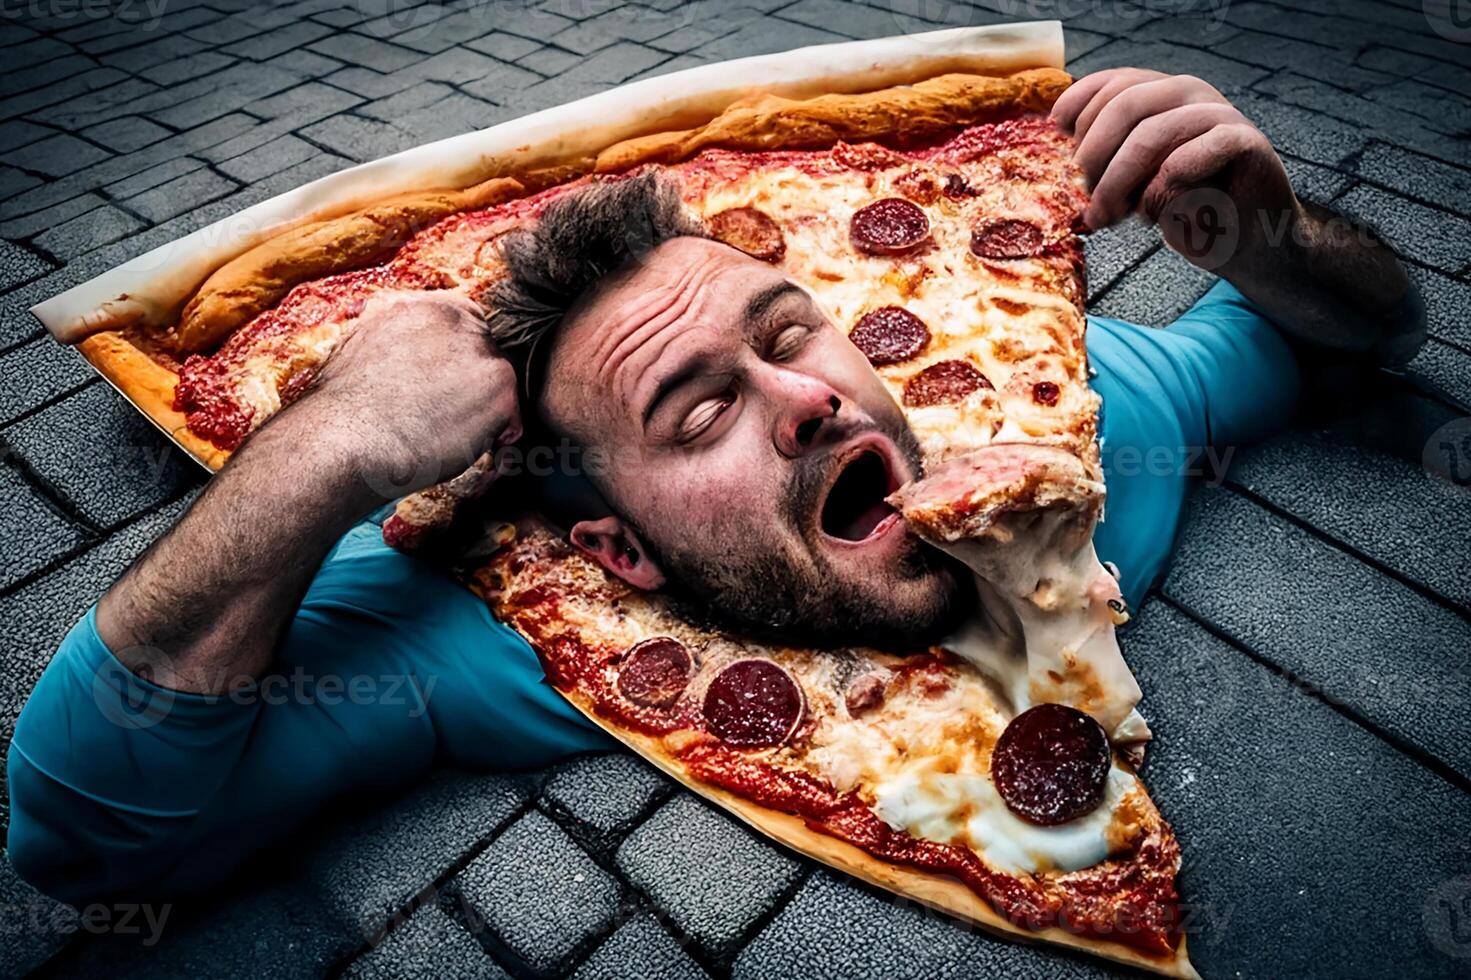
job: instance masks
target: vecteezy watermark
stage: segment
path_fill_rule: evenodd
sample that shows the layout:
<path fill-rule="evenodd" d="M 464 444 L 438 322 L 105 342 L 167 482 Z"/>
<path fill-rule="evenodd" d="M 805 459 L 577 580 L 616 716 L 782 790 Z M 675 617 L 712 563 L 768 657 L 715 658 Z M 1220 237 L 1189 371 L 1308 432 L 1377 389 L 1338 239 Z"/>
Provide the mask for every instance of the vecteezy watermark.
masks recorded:
<path fill-rule="evenodd" d="M 1422 924 L 1434 947 L 1449 956 L 1464 959 L 1471 958 L 1471 875 L 1463 875 L 1446 880 L 1430 892 L 1422 909 Z"/>
<path fill-rule="evenodd" d="M 1445 424 L 1435 431 L 1427 441 L 1422 454 L 1422 463 L 1427 473 L 1463 488 L 1471 488 L 1471 417 L 1462 417 Z"/>
<path fill-rule="evenodd" d="M 156 28 L 165 12 L 168 0 L 0 0 L 0 18 L 19 20 L 27 18 L 59 22 L 63 24 L 76 20 L 97 21 L 113 18 L 150 32 Z"/>
<path fill-rule="evenodd" d="M 974 26 L 991 22 L 1060 19 L 1067 22 L 1086 17 L 1126 24 L 1157 17 L 1202 14 L 1201 31 L 1208 35 L 1224 26 L 1231 0 L 1146 0 L 1142 3 L 1131 0 L 992 0 L 984 5 L 960 0 L 885 0 L 884 5 L 893 17 L 899 33 L 911 34 L 929 29 L 935 30 Z"/>
<path fill-rule="evenodd" d="M 47 900 L 38 896 L 33 900 L 0 905 L 0 936 L 11 937 L 26 935 L 46 936 L 71 934 L 80 931 L 95 935 L 141 936 L 141 946 L 152 947 L 159 942 L 173 908 L 172 904 L 120 903 L 94 903 L 75 907 Z"/>
<path fill-rule="evenodd" d="M 1471 0 L 1423 0 L 1422 9 L 1431 29 L 1439 36 L 1455 43 L 1464 43 L 1471 42 Z"/>

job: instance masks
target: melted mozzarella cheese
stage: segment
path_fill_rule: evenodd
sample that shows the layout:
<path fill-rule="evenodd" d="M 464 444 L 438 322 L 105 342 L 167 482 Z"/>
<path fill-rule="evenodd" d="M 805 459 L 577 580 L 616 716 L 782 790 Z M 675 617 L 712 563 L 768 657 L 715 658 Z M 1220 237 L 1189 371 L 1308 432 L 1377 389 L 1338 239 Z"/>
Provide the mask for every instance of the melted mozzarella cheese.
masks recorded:
<path fill-rule="evenodd" d="M 946 843 L 963 843 L 982 856 L 988 866 L 1009 874 L 1080 870 L 1107 859 L 1110 849 L 1110 829 L 1124 797 L 1137 786 L 1137 778 L 1115 766 L 1109 771 L 1103 804 L 1082 817 L 1056 826 L 1039 826 L 1019 818 L 1008 809 L 989 777 L 972 773 L 940 773 L 923 764 L 903 770 L 876 786 L 874 811 L 892 827 L 924 839 Z"/>

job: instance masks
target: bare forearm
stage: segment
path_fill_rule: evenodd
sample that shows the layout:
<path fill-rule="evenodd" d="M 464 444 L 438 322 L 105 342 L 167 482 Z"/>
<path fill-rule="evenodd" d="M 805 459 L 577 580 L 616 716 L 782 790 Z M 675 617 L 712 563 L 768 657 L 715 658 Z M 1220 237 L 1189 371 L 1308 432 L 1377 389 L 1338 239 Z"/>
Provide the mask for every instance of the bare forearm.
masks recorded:
<path fill-rule="evenodd" d="M 1275 215 L 1259 213 L 1254 221 L 1243 221 L 1243 243 L 1236 256 L 1219 271 L 1290 334 L 1304 341 L 1346 350 L 1387 355 L 1384 345 L 1397 341 L 1413 350 L 1414 344 L 1405 344 L 1409 335 L 1423 334 L 1423 312 L 1413 286 L 1394 252 L 1364 225 L 1316 204 L 1301 204 L 1294 213 Z"/>
<path fill-rule="evenodd" d="M 171 689 L 218 694 L 265 671 L 319 564 L 335 541 L 378 502 L 349 460 L 332 458 L 332 450 L 308 450 L 307 433 L 284 415 L 252 437 L 177 526 L 146 553 L 103 598 L 96 613 L 99 636 L 128 667 Z"/>

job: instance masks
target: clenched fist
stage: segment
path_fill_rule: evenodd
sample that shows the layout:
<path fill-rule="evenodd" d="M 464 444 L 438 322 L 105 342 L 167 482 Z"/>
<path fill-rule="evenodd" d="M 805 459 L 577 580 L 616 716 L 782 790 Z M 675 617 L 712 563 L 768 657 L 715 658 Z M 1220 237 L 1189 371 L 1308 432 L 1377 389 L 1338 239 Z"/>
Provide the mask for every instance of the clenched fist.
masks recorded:
<path fill-rule="evenodd" d="M 302 435 L 350 466 L 383 501 L 407 494 L 458 475 L 495 449 L 518 438 L 521 431 L 514 370 L 491 342 L 478 306 L 457 293 L 384 292 L 372 298 L 361 313 L 353 333 L 326 361 L 309 391 L 278 417 L 294 428 L 309 427 Z"/>

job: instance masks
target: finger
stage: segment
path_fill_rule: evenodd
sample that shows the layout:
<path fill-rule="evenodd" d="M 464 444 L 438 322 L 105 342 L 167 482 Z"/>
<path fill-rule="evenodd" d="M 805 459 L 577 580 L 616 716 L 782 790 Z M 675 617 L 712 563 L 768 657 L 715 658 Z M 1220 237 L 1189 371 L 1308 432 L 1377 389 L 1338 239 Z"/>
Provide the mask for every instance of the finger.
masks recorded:
<path fill-rule="evenodd" d="M 1168 78 L 1162 73 L 1140 69 L 1127 69 L 1117 74 L 1105 84 L 1081 110 L 1073 126 L 1073 136 L 1077 141 L 1085 138 L 1095 119 L 1112 100 L 1132 87 Z"/>
<path fill-rule="evenodd" d="M 1188 141 L 1178 145 L 1161 164 L 1141 195 L 1139 208 L 1154 221 L 1169 203 L 1185 191 L 1209 181 L 1266 140 L 1254 126 L 1244 122 L 1218 125 Z"/>
<path fill-rule="evenodd" d="M 1101 108 L 1084 132 L 1080 130 L 1074 160 L 1091 182 L 1096 183 L 1121 145 L 1144 120 L 1179 107 L 1189 105 L 1228 105 L 1227 101 L 1205 82 L 1190 76 L 1172 76 L 1139 83 L 1117 93 Z"/>
<path fill-rule="evenodd" d="M 1078 115 L 1098 91 L 1119 73 L 1129 69 L 1108 69 L 1090 74 L 1076 81 L 1064 91 L 1056 101 L 1050 113 L 1052 120 L 1065 131 L 1071 132 Z"/>
<path fill-rule="evenodd" d="M 1218 125 L 1234 123 L 1242 117 L 1229 105 L 1204 106 L 1192 104 L 1167 111 L 1149 118 L 1135 127 L 1108 163 L 1095 188 L 1084 220 L 1092 229 L 1105 227 L 1127 216 L 1133 208 L 1134 195 L 1152 179 L 1174 149 Z"/>

